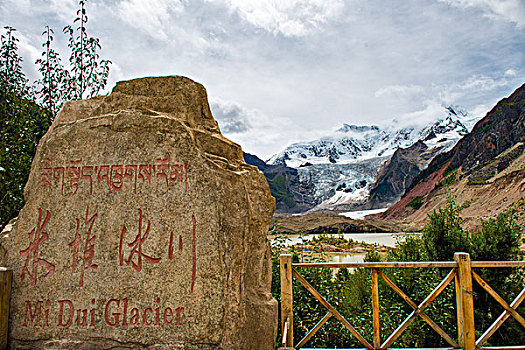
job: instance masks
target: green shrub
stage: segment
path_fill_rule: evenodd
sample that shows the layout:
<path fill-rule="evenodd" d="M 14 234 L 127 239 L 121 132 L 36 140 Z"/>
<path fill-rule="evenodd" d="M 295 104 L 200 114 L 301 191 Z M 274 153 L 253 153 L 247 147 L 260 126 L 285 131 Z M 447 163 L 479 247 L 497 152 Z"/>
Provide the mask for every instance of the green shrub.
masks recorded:
<path fill-rule="evenodd" d="M 423 204 L 423 196 L 418 196 L 420 197 L 416 197 L 409 202 L 407 206 L 409 206 L 413 208 L 414 210 L 418 210 Z"/>
<path fill-rule="evenodd" d="M 430 222 L 424 228 L 421 236 L 421 240 L 424 252 L 423 257 L 429 261 L 445 261 L 453 259 L 454 252 L 469 252 L 470 246 L 468 232 L 462 228 L 462 220 L 459 215 L 460 209 L 453 204 L 450 203 L 443 208 L 440 208 L 429 215 Z"/>
<path fill-rule="evenodd" d="M 446 174 L 444 172 L 444 178 L 436 187 L 437 189 L 447 187 L 452 185 L 458 182 L 457 175 L 457 169 L 451 171 Z"/>

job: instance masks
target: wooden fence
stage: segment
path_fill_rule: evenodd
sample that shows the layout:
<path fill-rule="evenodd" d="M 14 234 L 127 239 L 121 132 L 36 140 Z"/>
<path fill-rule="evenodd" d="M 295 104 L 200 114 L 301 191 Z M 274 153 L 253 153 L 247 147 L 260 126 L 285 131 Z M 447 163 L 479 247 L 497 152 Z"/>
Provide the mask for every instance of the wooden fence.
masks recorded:
<path fill-rule="evenodd" d="M 525 267 L 525 261 L 471 261 L 468 253 L 455 253 L 455 261 L 445 262 L 390 262 L 346 263 L 292 263 L 292 255 L 283 253 L 280 258 L 281 294 L 281 311 L 282 349 L 301 349 L 330 318 L 334 317 L 341 322 L 348 331 L 367 349 L 387 349 L 397 340 L 410 324 L 420 317 L 450 345 L 450 349 L 462 349 L 466 350 L 483 349 L 496 349 L 483 346 L 487 341 L 507 319 L 511 316 L 525 328 L 525 319 L 517 313 L 516 309 L 525 298 L 525 289 L 509 304 L 471 268 Z M 369 342 L 316 290 L 311 286 L 305 278 L 298 273 L 295 267 L 330 268 L 367 268 L 371 269 L 373 329 L 373 341 Z M 412 300 L 389 278 L 385 275 L 381 269 L 395 268 L 431 268 L 429 267 L 450 268 L 450 272 L 419 305 Z M 293 297 L 292 278 L 296 278 L 327 310 L 326 314 L 295 346 L 293 340 Z M 379 277 L 403 299 L 413 310 L 405 320 L 386 339 L 382 340 L 379 315 Z M 457 341 L 450 336 L 431 319 L 424 311 L 430 304 L 454 279 L 455 283 L 458 326 L 458 337 Z M 505 310 L 483 334 L 476 340 L 475 335 L 473 289 L 473 280 L 477 283 L 499 303 Z M 498 349 L 525 349 L 525 345 L 524 346 L 498 347 Z"/>
<path fill-rule="evenodd" d="M 11 291 L 13 272 L 12 270 L 8 270 L 4 268 L 0 268 L 0 349 L 4 350 L 7 346 L 8 330 L 9 310 Z"/>

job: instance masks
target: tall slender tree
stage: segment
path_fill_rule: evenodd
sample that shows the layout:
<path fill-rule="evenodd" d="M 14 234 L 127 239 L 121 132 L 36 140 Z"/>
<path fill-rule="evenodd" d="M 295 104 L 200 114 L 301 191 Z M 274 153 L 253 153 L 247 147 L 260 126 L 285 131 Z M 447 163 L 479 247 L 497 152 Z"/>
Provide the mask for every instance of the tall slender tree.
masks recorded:
<path fill-rule="evenodd" d="M 15 29 L 9 26 L 3 27 L 6 31 L 5 35 L 1 35 L 0 60 L 0 79 L 6 92 L 17 93 L 25 95 L 29 94 L 28 80 L 22 70 L 21 64 L 23 60 L 18 54 L 18 48 L 17 43 L 19 40 L 14 36 Z"/>
<path fill-rule="evenodd" d="M 42 45 L 45 49 L 42 53 L 42 57 L 35 62 L 39 67 L 42 78 L 36 81 L 36 91 L 40 98 L 42 105 L 54 116 L 59 110 L 64 102 L 64 85 L 67 84 L 67 74 L 65 69 L 61 62 L 59 55 L 52 47 L 53 37 L 54 31 L 47 25 L 45 30 L 42 34 L 46 39 Z"/>
<path fill-rule="evenodd" d="M 99 39 L 88 35 L 86 28 L 88 17 L 86 11 L 86 0 L 80 0 L 77 15 L 72 24 L 64 27 L 63 31 L 68 37 L 68 46 L 70 50 L 69 64 L 66 68 L 62 63 L 59 54 L 52 47 L 54 31 L 48 25 L 42 34 L 45 39 L 43 44 L 44 50 L 40 59 L 36 61 L 42 77 L 36 83 L 36 92 L 41 103 L 54 117 L 64 103 L 70 100 L 89 98 L 97 95 L 103 90 L 107 83 L 111 61 L 100 59 L 99 52 L 101 48 Z"/>
<path fill-rule="evenodd" d="M 88 20 L 85 7 L 87 0 L 79 0 L 80 7 L 77 11 L 77 16 L 74 20 L 72 25 L 64 27 L 63 32 L 69 36 L 68 43 L 71 53 L 69 60 L 70 64 L 69 76 L 65 78 L 67 82 L 66 97 L 67 100 L 89 98 L 94 96 L 100 93 L 107 83 L 111 61 L 107 60 L 101 60 L 98 52 L 101 48 L 99 39 L 88 35 L 86 28 Z"/>

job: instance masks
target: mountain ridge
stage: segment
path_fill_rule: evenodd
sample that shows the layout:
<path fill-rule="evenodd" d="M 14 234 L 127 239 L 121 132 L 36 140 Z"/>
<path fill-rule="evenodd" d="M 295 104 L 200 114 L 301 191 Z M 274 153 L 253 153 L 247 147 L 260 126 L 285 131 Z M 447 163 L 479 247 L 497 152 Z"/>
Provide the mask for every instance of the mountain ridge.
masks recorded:
<path fill-rule="evenodd" d="M 451 147 L 462 136 L 468 133 L 468 129 L 461 121 L 459 115 L 466 117 L 467 113 L 457 113 L 453 106 L 446 107 L 447 115 L 425 125 L 419 128 L 412 126 L 402 127 L 393 122 L 383 129 L 376 125 L 357 125 L 345 123 L 331 135 L 327 135 L 311 141 L 293 143 L 271 157 L 265 163 L 275 165 L 284 165 L 294 168 L 298 168 L 307 164 L 350 164 L 361 160 L 387 156 L 391 156 L 397 148 L 407 148 L 419 140 L 425 142 L 430 147 L 443 146 L 437 144 L 453 139 L 447 146 Z M 444 135 L 437 139 L 436 135 Z M 456 135 L 452 135 L 455 131 Z"/>
<path fill-rule="evenodd" d="M 273 156 L 266 162 L 245 156 L 248 163 L 259 167 L 264 173 L 276 199 L 278 212 L 301 212 L 312 209 L 347 210 L 355 210 L 370 209 L 395 202 L 401 196 L 404 189 L 410 182 L 391 191 L 382 191 L 380 199 L 373 202 L 369 200 L 370 191 L 381 174 L 380 169 L 388 163 L 393 165 L 391 158 L 399 158 L 394 155 L 416 144 L 424 145 L 427 150 L 419 150 L 425 154 L 416 155 L 412 149 L 413 159 L 417 160 L 410 172 L 410 180 L 418 174 L 435 155 L 451 148 L 460 137 L 468 133 L 468 129 L 462 123 L 458 116 L 467 117 L 466 112 L 456 112 L 455 108 L 451 106 L 443 110 L 445 115 L 433 122 L 419 128 L 401 126 L 395 122 L 383 130 L 378 125 L 355 125 L 346 123 L 332 134 L 312 141 L 296 143 Z"/>
<path fill-rule="evenodd" d="M 472 132 L 464 137 L 449 151 L 434 158 L 429 165 L 413 182 L 403 197 L 382 216 L 386 219 L 402 218 L 411 222 L 423 222 L 426 218 L 426 214 L 444 204 L 447 200 L 452 199 L 465 208 L 461 214 L 475 226 L 474 218 L 484 215 L 492 216 L 508 208 L 525 196 L 525 83 L 508 97 L 501 100 L 473 127 Z"/>

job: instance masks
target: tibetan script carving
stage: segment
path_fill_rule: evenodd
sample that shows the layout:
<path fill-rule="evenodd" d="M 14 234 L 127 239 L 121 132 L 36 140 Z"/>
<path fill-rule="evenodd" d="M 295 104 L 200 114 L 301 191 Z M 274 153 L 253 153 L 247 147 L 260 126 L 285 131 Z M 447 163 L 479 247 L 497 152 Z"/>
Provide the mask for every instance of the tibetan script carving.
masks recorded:
<path fill-rule="evenodd" d="M 186 194 L 188 190 L 188 164 L 170 164 L 170 157 L 165 158 L 158 158 L 154 164 L 124 164 L 102 165 L 82 165 L 82 159 L 71 161 L 69 166 L 53 166 L 51 160 L 45 158 L 42 164 L 40 182 L 41 189 L 58 190 L 64 195 L 76 195 L 82 186 L 91 196 L 96 191 L 106 190 L 118 192 L 124 189 L 131 192 L 136 193 L 138 187 L 147 184 L 153 186 L 165 186 L 169 189 L 171 184 L 177 184 L 182 186 Z"/>

